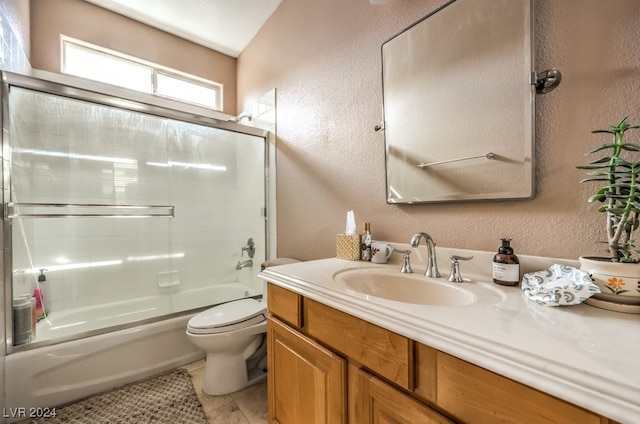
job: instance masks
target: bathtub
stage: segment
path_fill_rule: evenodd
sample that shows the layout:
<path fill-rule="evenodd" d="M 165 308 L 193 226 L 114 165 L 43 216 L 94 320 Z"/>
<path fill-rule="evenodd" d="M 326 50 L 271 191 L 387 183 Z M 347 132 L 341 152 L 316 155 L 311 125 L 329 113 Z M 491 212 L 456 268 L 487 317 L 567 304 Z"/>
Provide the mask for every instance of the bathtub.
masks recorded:
<path fill-rule="evenodd" d="M 213 286 L 133 299 L 105 304 L 78 308 L 51 313 L 37 324 L 35 343 L 66 339 L 79 334 L 90 334 L 105 328 L 112 328 L 132 323 L 169 315 L 177 311 L 185 311 L 192 310 L 245 297 L 261 294 L 241 283 L 227 283 Z"/>
<path fill-rule="evenodd" d="M 244 297 L 260 295 L 258 291 L 240 283 L 229 283 L 206 288 L 190 290 L 178 293 L 148 297 L 121 302 L 52 313 L 38 324 L 35 343 L 43 342 L 43 346 L 28 350 L 13 352 L 5 357 L 5 409 L 21 407 L 50 407 L 64 404 L 166 371 L 204 357 L 206 353 L 190 344 L 185 333 L 187 322 L 203 306 L 202 299 L 207 299 L 209 305 Z M 87 337 L 50 345 L 52 339 L 63 340 L 81 333 Z M 178 309 L 197 310 L 190 313 L 167 315 Z M 163 320 L 151 319 L 162 315 L 169 316 Z M 132 321 L 138 321 L 140 325 L 130 326 Z M 104 332 L 106 327 L 113 331 Z"/>

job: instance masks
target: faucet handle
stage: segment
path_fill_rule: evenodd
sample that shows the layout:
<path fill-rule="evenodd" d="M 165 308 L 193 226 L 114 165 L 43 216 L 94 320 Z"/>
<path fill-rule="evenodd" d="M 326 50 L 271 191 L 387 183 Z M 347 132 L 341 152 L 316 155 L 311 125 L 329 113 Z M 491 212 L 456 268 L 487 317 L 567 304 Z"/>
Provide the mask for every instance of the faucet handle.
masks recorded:
<path fill-rule="evenodd" d="M 403 273 L 413 273 L 413 271 L 410 264 L 410 258 L 411 250 L 403 250 L 397 249 L 391 246 L 390 246 L 392 253 L 402 253 L 403 255 L 403 263 L 400 272 Z"/>
<path fill-rule="evenodd" d="M 451 270 L 448 279 L 449 282 L 462 282 L 464 281 L 460 273 L 459 265 L 458 261 L 462 260 L 467 261 L 473 259 L 473 256 L 468 257 L 464 257 L 456 255 L 450 255 L 451 265 Z"/>
<path fill-rule="evenodd" d="M 253 258 L 255 254 L 255 244 L 253 238 L 249 238 L 247 241 L 247 245 L 241 248 L 241 257 L 243 257 L 245 251 L 247 251 L 249 258 Z"/>

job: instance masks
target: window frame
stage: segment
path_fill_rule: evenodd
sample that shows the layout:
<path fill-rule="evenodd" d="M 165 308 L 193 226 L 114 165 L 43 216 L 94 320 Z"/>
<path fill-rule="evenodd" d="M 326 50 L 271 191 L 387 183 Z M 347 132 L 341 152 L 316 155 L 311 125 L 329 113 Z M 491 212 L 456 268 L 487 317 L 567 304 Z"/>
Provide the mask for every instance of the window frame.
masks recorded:
<path fill-rule="evenodd" d="M 214 110 L 221 112 L 223 111 L 223 84 L 174 69 L 106 48 L 61 34 L 60 53 L 61 53 L 60 68 L 61 73 L 118 86 L 123 88 L 132 89 L 127 87 L 110 82 L 106 82 L 98 79 L 94 79 L 89 76 L 79 76 L 75 73 L 71 73 L 67 68 L 66 51 L 67 45 L 72 45 L 89 50 L 96 54 L 113 57 L 118 60 L 149 69 L 150 73 L 150 82 L 151 92 L 147 89 L 134 89 L 137 91 L 158 96 L 164 98 Z M 214 94 L 213 104 L 208 104 L 195 101 L 184 98 L 179 98 L 158 92 L 158 75 L 165 77 L 170 78 L 184 82 L 210 90 L 213 90 Z"/>

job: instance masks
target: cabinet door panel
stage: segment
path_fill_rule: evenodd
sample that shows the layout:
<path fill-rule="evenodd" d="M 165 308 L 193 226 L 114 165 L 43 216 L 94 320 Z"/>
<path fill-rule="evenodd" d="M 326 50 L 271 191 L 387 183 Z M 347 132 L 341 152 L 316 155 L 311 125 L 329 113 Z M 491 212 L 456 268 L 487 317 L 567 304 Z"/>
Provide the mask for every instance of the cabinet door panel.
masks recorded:
<path fill-rule="evenodd" d="M 412 398 L 404 394 L 381 380 L 350 364 L 349 369 L 349 422 L 356 424 L 417 424 L 453 423 L 450 420 Z"/>
<path fill-rule="evenodd" d="M 437 377 L 437 350 L 433 348 L 420 343 L 415 343 L 416 348 L 415 351 L 415 386 L 414 393 L 422 399 L 432 403 L 437 403 L 436 393 Z"/>
<path fill-rule="evenodd" d="M 506 423 L 520 422 L 530 424 L 564 423 L 599 424 L 607 421 L 590 412 L 519 383 L 438 351 L 437 362 L 437 402 L 445 410 L 461 421 L 483 424 Z"/>
<path fill-rule="evenodd" d="M 268 379 L 269 423 L 292 424 L 308 423 L 312 424 L 337 423 L 346 423 L 346 361 L 342 358 L 319 345 L 310 339 L 292 330 L 272 317 L 268 317 L 268 352 L 269 374 Z"/>

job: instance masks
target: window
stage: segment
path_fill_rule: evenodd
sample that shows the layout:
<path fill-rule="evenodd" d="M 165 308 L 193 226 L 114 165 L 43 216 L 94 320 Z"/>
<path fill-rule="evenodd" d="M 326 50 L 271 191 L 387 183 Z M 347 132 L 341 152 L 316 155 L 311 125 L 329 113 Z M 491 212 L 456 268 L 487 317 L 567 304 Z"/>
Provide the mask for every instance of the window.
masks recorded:
<path fill-rule="evenodd" d="M 222 88 L 221 84 L 148 62 L 94 45 L 63 36 L 62 41 L 62 73 L 94 80 L 130 89 L 207 107 L 216 110 L 222 110 Z"/>

